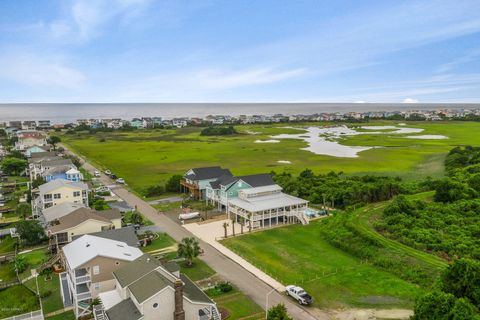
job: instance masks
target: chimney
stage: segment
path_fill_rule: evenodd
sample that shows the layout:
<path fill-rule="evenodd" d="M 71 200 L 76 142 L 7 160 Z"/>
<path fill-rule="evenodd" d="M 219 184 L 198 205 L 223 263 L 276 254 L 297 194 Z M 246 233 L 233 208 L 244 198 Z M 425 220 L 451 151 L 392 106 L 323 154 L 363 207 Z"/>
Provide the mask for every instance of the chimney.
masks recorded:
<path fill-rule="evenodd" d="M 183 309 L 183 284 L 181 280 L 177 279 L 174 283 L 175 296 L 174 299 L 175 303 L 174 320 L 185 320 L 185 313 Z"/>

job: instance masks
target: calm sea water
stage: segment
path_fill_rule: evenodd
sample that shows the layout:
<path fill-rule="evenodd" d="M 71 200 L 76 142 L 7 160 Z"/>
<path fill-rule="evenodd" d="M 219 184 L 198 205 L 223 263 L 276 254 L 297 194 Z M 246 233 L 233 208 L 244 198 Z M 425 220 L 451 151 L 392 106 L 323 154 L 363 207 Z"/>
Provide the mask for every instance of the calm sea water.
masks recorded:
<path fill-rule="evenodd" d="M 381 104 L 359 103 L 121 103 L 101 104 L 89 103 L 87 104 L 0 104 L 0 121 L 21 120 L 37 120 L 46 119 L 58 123 L 66 123 L 82 118 L 115 118 L 130 119 L 134 117 L 144 117 L 159 116 L 164 118 L 183 117 L 203 117 L 209 115 L 226 115 L 237 116 L 243 114 L 249 115 L 256 114 L 271 114 L 280 113 L 288 115 L 295 114 L 309 114 L 325 112 L 344 112 L 355 111 L 359 112 L 370 111 L 417 110 L 449 108 L 453 109 L 468 108 L 479 108 L 480 104 Z"/>

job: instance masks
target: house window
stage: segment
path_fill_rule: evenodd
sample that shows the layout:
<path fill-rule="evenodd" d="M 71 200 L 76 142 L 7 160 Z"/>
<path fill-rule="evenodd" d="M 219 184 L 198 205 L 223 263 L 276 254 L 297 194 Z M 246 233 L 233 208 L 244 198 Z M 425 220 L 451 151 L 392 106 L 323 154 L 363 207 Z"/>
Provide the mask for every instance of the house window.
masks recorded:
<path fill-rule="evenodd" d="M 118 266 L 120 264 L 119 261 L 116 261 L 115 264 L 115 266 Z"/>
<path fill-rule="evenodd" d="M 82 196 L 85 197 L 87 196 L 87 191 L 85 190 L 82 191 Z"/>
<path fill-rule="evenodd" d="M 56 193 L 55 195 L 54 193 L 54 199 L 61 199 L 61 194 L 60 193 Z"/>
<path fill-rule="evenodd" d="M 93 273 L 94 275 L 98 275 L 100 273 L 100 269 L 99 266 L 93 266 Z"/>
<path fill-rule="evenodd" d="M 100 290 L 100 283 L 95 283 L 94 286 L 95 290 Z"/>
<path fill-rule="evenodd" d="M 51 201 L 52 199 L 52 195 L 50 194 L 45 194 L 44 197 L 44 201 Z"/>
<path fill-rule="evenodd" d="M 157 308 L 158 307 L 158 303 L 154 303 L 153 306 L 153 308 Z"/>
<path fill-rule="evenodd" d="M 80 195 L 80 191 L 74 191 L 73 194 L 74 197 L 79 197 Z"/>

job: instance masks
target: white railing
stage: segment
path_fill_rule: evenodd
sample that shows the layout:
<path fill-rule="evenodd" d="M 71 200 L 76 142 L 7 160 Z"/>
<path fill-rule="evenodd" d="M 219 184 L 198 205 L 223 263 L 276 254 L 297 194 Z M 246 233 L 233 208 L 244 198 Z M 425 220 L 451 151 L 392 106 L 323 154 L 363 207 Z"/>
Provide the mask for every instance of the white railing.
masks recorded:
<path fill-rule="evenodd" d="M 35 311 L 28 313 L 27 313 L 20 315 L 14 316 L 7 318 L 1 319 L 4 320 L 44 320 L 43 314 L 41 310 L 37 310 L 39 311 Z"/>
<path fill-rule="evenodd" d="M 83 292 L 85 293 L 76 294 L 76 300 L 78 301 L 83 300 L 90 299 L 92 296 L 90 292 Z"/>
<path fill-rule="evenodd" d="M 86 276 L 79 276 L 75 278 L 75 283 L 78 284 L 89 282 L 91 281 L 89 280 L 91 280 L 89 275 L 84 275 Z"/>

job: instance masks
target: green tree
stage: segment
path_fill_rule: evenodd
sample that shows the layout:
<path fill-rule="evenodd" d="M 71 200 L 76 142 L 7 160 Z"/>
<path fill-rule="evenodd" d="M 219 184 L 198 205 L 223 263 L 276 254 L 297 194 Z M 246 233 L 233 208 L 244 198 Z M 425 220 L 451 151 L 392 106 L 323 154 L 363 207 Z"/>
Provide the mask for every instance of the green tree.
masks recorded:
<path fill-rule="evenodd" d="M 456 300 L 455 304 L 451 312 L 451 319 L 454 320 L 480 320 L 480 316 L 478 313 L 478 308 L 475 307 L 469 300 L 464 298 L 461 298 Z"/>
<path fill-rule="evenodd" d="M 414 307 L 414 314 L 411 319 L 414 320 L 448 320 L 455 303 L 455 297 L 451 294 L 436 290 L 428 293 L 417 300 Z"/>
<path fill-rule="evenodd" d="M 24 256 L 23 255 L 19 255 L 17 254 L 11 262 L 12 270 L 18 274 L 21 273 L 25 271 L 27 267 L 27 264 Z"/>
<path fill-rule="evenodd" d="M 269 309 L 267 315 L 267 320 L 292 320 L 292 319 L 288 314 L 287 310 L 284 304 L 277 304 Z"/>
<path fill-rule="evenodd" d="M 33 189 L 37 188 L 41 185 L 45 183 L 45 179 L 41 176 L 38 176 L 37 178 L 32 181 L 31 186 Z"/>
<path fill-rule="evenodd" d="M 188 266 L 192 266 L 193 265 L 193 261 L 200 253 L 200 248 L 199 243 L 197 239 L 193 237 L 187 237 L 182 239 L 178 246 L 178 250 L 177 253 L 179 257 L 181 257 L 185 258 L 187 267 Z"/>
<path fill-rule="evenodd" d="M 143 217 L 139 212 L 135 211 L 132 212 L 124 216 L 127 223 L 139 224 L 143 224 Z"/>
<path fill-rule="evenodd" d="M 21 175 L 25 170 L 27 165 L 27 161 L 21 159 L 8 157 L 3 160 L 1 164 L 1 168 L 3 172 L 7 175 Z"/>
<path fill-rule="evenodd" d="M 56 145 L 61 142 L 61 138 L 57 136 L 50 136 L 47 140 L 48 143 L 51 144 L 54 150 L 56 149 Z"/>
<path fill-rule="evenodd" d="M 165 185 L 165 188 L 167 192 L 180 192 L 180 182 L 183 177 L 181 176 L 183 175 L 172 175 L 167 181 Z"/>
<path fill-rule="evenodd" d="M 478 261 L 467 259 L 460 259 L 454 261 L 446 270 L 443 274 L 441 280 L 442 285 L 441 286 L 443 291 L 450 293 L 459 298 L 467 298 L 475 305 L 480 305 L 480 262 Z"/>
<path fill-rule="evenodd" d="M 28 203 L 22 203 L 18 204 L 16 209 L 17 215 L 18 215 L 24 219 L 26 219 L 26 217 L 32 214 L 32 209 L 30 204 Z"/>
<path fill-rule="evenodd" d="M 33 220 L 24 220 L 26 221 L 21 221 L 16 224 L 16 231 L 19 235 L 20 239 L 24 241 L 26 245 L 33 245 L 37 244 L 41 242 L 45 239 L 45 234 L 44 230 L 39 221 Z"/>

